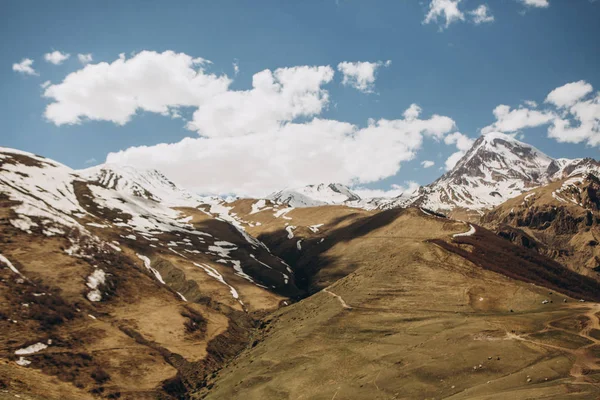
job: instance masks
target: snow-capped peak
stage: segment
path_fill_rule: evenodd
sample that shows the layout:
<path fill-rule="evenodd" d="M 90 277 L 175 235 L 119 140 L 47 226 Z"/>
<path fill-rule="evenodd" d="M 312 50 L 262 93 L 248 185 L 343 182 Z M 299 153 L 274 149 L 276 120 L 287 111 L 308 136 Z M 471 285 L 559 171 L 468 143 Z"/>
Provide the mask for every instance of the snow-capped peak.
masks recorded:
<path fill-rule="evenodd" d="M 204 198 L 177 186 L 160 172 L 153 169 L 139 169 L 129 166 L 105 164 L 77 171 L 79 175 L 91 181 L 96 181 L 98 184 L 107 189 L 113 189 L 123 193 L 152 200 L 163 203 L 166 206 L 190 206 L 194 207 L 203 202 Z"/>
<path fill-rule="evenodd" d="M 267 196 L 267 199 L 275 202 L 287 204 L 292 207 L 311 207 L 325 205 L 344 204 L 350 202 L 360 201 L 360 197 L 344 185 L 337 183 L 328 184 L 322 183 L 317 185 L 312 185 L 296 188 L 290 188 L 279 191 Z"/>
<path fill-rule="evenodd" d="M 576 174 L 600 171 L 600 163 L 590 159 L 554 159 L 532 146 L 522 142 L 509 135 L 495 132 L 481 136 L 451 171 L 448 172 L 431 184 L 421 188 L 418 194 L 410 204 L 447 212 L 459 208 L 480 211 L 494 207 L 507 200 L 535 187 Z"/>

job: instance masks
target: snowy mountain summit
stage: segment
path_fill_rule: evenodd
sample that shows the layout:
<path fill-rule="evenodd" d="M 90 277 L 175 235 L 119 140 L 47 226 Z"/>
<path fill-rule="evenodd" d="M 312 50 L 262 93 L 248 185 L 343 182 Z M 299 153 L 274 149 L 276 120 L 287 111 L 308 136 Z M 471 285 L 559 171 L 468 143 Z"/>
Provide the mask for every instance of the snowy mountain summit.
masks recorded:
<path fill-rule="evenodd" d="M 267 199 L 279 203 L 287 204 L 292 207 L 311 207 L 324 205 L 345 204 L 352 202 L 357 202 L 362 199 L 347 187 L 338 183 L 326 184 L 322 183 L 317 185 L 310 185 L 298 188 L 290 188 L 279 191 L 267 196 Z"/>
<path fill-rule="evenodd" d="M 535 187 L 560 179 L 579 174 L 600 172 L 600 163 L 592 159 L 554 159 L 532 146 L 519 141 L 511 136 L 500 133 L 490 133 L 480 137 L 454 168 L 443 175 L 431 184 L 421 188 L 415 197 L 408 204 L 446 212 L 458 208 L 480 211 L 494 207 Z"/>

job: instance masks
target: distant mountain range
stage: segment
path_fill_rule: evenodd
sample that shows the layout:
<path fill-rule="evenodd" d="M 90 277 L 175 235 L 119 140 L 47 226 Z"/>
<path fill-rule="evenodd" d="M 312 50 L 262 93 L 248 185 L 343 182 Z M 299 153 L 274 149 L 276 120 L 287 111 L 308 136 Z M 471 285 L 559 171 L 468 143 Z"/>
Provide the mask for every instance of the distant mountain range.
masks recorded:
<path fill-rule="evenodd" d="M 391 199 L 383 198 L 363 199 L 346 186 L 339 184 L 322 184 L 281 191 L 266 197 L 274 201 L 286 203 L 294 207 L 308 207 L 329 204 L 343 204 L 357 207 L 388 209 L 397 207 L 418 206 L 428 209 L 447 213 L 458 209 L 475 211 L 481 214 L 485 210 L 490 209 L 533 188 L 561 179 L 580 174 L 600 172 L 600 162 L 590 158 L 570 159 L 560 158 L 554 159 L 532 146 L 517 140 L 511 136 L 499 133 L 489 133 L 478 138 L 471 149 L 459 160 L 455 167 L 430 184 L 422 187 L 415 193 L 407 193 Z"/>

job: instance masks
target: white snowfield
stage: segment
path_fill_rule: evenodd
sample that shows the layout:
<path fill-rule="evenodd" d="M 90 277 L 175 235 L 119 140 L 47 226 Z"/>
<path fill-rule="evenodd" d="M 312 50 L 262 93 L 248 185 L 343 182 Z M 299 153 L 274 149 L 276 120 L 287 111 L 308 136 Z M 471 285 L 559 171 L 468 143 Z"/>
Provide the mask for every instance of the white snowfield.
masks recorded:
<path fill-rule="evenodd" d="M 16 350 L 14 354 L 17 355 L 27 355 L 36 353 L 45 349 L 48 347 L 46 344 L 39 342 L 28 346 L 28 347 Z"/>
<path fill-rule="evenodd" d="M 292 207 L 312 207 L 326 205 L 343 204 L 349 202 L 358 201 L 362 200 L 359 196 L 344 185 L 335 183 L 327 184 L 322 183 L 317 185 L 310 185 L 302 187 L 285 189 L 267 196 L 267 199 L 277 203 L 286 204 Z"/>
<path fill-rule="evenodd" d="M 473 225 L 469 224 L 470 228 L 467 232 L 455 234 L 454 233 L 453 237 L 464 237 L 471 236 L 476 232 L 476 228 Z"/>

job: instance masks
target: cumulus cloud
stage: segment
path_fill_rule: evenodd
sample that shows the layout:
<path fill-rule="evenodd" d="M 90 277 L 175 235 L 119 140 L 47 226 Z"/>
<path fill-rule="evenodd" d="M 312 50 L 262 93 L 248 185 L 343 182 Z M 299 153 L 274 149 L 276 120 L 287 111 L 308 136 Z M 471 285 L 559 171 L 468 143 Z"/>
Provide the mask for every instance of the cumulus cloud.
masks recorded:
<path fill-rule="evenodd" d="M 111 63 L 86 64 L 78 71 L 68 74 L 62 82 L 47 86 L 43 95 L 50 100 L 45 112 L 46 118 L 57 125 L 82 123 L 89 120 L 103 120 L 125 125 L 139 111 L 158 113 L 172 118 L 179 117 L 180 107 L 192 107 L 193 115 L 186 127 L 197 132 L 199 137 L 185 139 L 179 142 L 129 148 L 107 156 L 106 162 L 161 170 L 177 183 L 205 194 L 235 194 L 251 196 L 263 196 L 282 187 L 294 187 L 320 182 L 339 182 L 350 186 L 365 185 L 395 175 L 404 162 L 414 159 L 425 139 L 443 140 L 445 136 L 455 130 L 455 123 L 450 117 L 435 115 L 423 118 L 421 108 L 413 103 L 399 119 L 368 120 L 365 126 L 321 118 L 329 103 L 329 94 L 325 87 L 334 78 L 334 70 L 329 66 L 300 66 L 261 71 L 253 75 L 251 88 L 247 90 L 230 90 L 231 78 L 206 72 L 207 60 L 169 51 L 161 53 L 145 51 L 128 58 L 124 54 Z M 367 84 L 371 83 L 368 73 Z"/>
<path fill-rule="evenodd" d="M 376 77 L 376 72 L 379 67 L 392 65 L 390 60 L 384 62 L 380 61 L 376 62 L 340 62 L 337 67 L 343 76 L 342 84 L 352 87 L 364 93 L 372 93 L 374 89 L 374 84 Z"/>
<path fill-rule="evenodd" d="M 423 22 L 425 25 L 433 22 L 437 23 L 444 19 L 446 24 L 439 29 L 448 28 L 451 23 L 465 20 L 465 15 L 459 8 L 459 4 L 462 0 L 431 0 L 429 6 L 429 10 Z"/>
<path fill-rule="evenodd" d="M 231 81 L 228 77 L 205 73 L 203 66 L 208 61 L 184 54 L 167 51 L 160 53 L 152 51 L 144 51 L 127 60 L 124 54 L 111 63 L 87 64 L 81 69 L 68 75 L 61 83 L 49 86 L 44 93 L 45 97 L 54 101 L 46 107 L 45 117 L 57 125 L 82 123 L 82 119 L 110 121 L 120 125 L 127 123 L 138 110 L 169 115 L 171 109 L 183 106 L 200 106 L 217 95 L 226 91 Z"/>
<path fill-rule="evenodd" d="M 499 105 L 494 109 L 493 113 L 496 118 L 496 122 L 482 129 L 482 133 L 484 134 L 496 131 L 507 133 L 511 133 L 516 132 L 522 129 L 545 125 L 551 122 L 556 116 L 552 111 L 542 111 L 534 110 L 524 107 L 513 109 L 507 105 Z"/>
<path fill-rule="evenodd" d="M 352 188 L 352 191 L 358 194 L 361 198 L 365 199 L 374 198 L 390 198 L 397 197 L 404 194 L 409 196 L 414 194 L 418 190 L 420 186 L 417 182 L 411 181 L 407 181 L 402 185 L 392 184 L 389 189 L 371 189 L 362 187 L 358 187 Z"/>
<path fill-rule="evenodd" d="M 545 110 L 535 110 L 525 107 L 513 109 L 506 105 L 500 105 L 493 111 L 497 121 L 481 130 L 483 134 L 495 131 L 506 133 L 513 133 L 526 128 L 548 125 L 548 136 L 560 142 L 575 143 L 585 143 L 591 146 L 600 146 L 600 93 L 594 91 L 592 85 L 582 80 L 575 82 L 568 83 L 553 90 L 547 95 L 545 102 L 547 106 Z M 525 103 L 530 107 L 537 106 L 535 102 L 530 101 Z"/>
<path fill-rule="evenodd" d="M 530 7 L 545 8 L 549 7 L 549 0 L 520 0 L 523 4 Z"/>
<path fill-rule="evenodd" d="M 70 57 L 70 54 L 64 53 L 59 52 L 61 51 L 52 51 L 54 52 L 44 54 L 44 58 L 46 61 L 55 65 L 59 65 L 61 64 Z"/>
<path fill-rule="evenodd" d="M 489 8 L 485 5 L 480 5 L 475 9 L 469 12 L 472 18 L 473 22 L 477 25 L 484 23 L 489 23 L 493 22 L 495 18 L 490 12 Z"/>
<path fill-rule="evenodd" d="M 446 170 L 451 170 L 457 163 L 466 153 L 473 146 L 474 140 L 463 134 L 459 132 L 455 132 L 451 134 L 444 137 L 445 144 L 450 145 L 455 145 L 458 151 L 454 153 L 446 160 L 445 164 Z"/>
<path fill-rule="evenodd" d="M 396 174 L 402 163 L 413 159 L 427 137 L 441 138 L 455 128 L 454 120 L 444 116 L 434 115 L 427 119 L 370 120 L 367 126 L 361 127 L 345 122 L 315 118 L 308 122 L 299 123 L 291 122 L 263 131 L 236 137 L 226 136 L 187 138 L 178 143 L 133 147 L 107 156 L 107 162 L 159 169 L 177 183 L 207 194 L 220 194 L 235 193 L 240 195 L 263 196 L 282 187 L 294 187 L 320 182 L 338 182 L 349 185 L 364 185 Z"/>
<path fill-rule="evenodd" d="M 189 129 L 198 131 L 201 135 L 213 137 L 220 136 L 237 136 L 260 132 L 266 132 L 277 128 L 283 123 L 288 122 L 300 117 L 310 117 L 320 114 L 329 102 L 328 92 L 321 87 L 332 80 L 335 71 L 329 66 L 298 66 L 300 67 L 281 68 L 274 71 L 266 70 L 256 73 L 253 77 L 251 90 L 243 91 L 225 91 L 212 97 L 210 101 L 200 107 L 194 112 L 192 121 L 187 125 Z"/>
<path fill-rule="evenodd" d="M 78 54 L 77 56 L 80 63 L 85 64 L 91 63 L 93 60 L 92 54 L 90 53 L 86 53 L 88 54 Z"/>
<path fill-rule="evenodd" d="M 32 59 L 26 58 L 19 63 L 16 63 L 12 65 L 12 70 L 27 75 L 39 75 L 33 68 L 32 66 L 34 61 Z"/>
<path fill-rule="evenodd" d="M 425 160 L 421 162 L 421 166 L 424 168 L 429 168 L 434 166 L 436 162 L 428 160 Z"/>
<path fill-rule="evenodd" d="M 234 74 L 236 77 L 239 73 L 239 64 L 237 60 L 235 60 L 232 64 L 234 72 Z"/>
<path fill-rule="evenodd" d="M 581 81 L 570 83 L 555 89 L 549 93 L 545 100 L 546 103 L 550 103 L 560 108 L 572 106 L 593 91 L 592 85 L 582 80 Z"/>
<path fill-rule="evenodd" d="M 584 142 L 591 146 L 600 146 L 600 93 L 591 94 L 593 90 L 592 86 L 582 81 L 565 85 L 552 91 L 548 96 L 547 101 L 561 107 L 562 115 L 554 120 L 552 125 L 548 131 L 548 136 L 555 139 L 559 142 L 578 143 Z"/>

